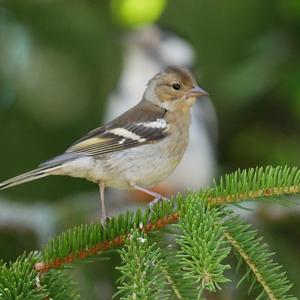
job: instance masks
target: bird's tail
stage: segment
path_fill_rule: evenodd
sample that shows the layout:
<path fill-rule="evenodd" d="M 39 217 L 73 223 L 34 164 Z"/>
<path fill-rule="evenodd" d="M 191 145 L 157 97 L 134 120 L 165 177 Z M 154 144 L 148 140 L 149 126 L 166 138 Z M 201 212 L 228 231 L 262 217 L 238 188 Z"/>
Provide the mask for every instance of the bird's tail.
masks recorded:
<path fill-rule="evenodd" d="M 31 181 L 51 175 L 51 172 L 56 170 L 56 169 L 60 168 L 59 166 L 55 166 L 55 167 L 42 168 L 38 168 L 36 169 L 20 175 L 0 183 L 0 190 L 2 190 L 8 188 L 24 183 Z"/>

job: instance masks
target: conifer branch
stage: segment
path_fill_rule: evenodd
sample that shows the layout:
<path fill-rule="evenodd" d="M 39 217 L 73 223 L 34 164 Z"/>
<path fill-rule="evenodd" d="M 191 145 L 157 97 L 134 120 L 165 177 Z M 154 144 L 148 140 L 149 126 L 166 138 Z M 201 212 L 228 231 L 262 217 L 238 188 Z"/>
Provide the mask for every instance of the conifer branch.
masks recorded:
<path fill-rule="evenodd" d="M 40 272 L 46 272 L 54 268 L 59 268 L 67 264 L 71 264 L 78 260 L 95 255 L 102 251 L 108 250 L 114 247 L 122 245 L 130 232 L 133 228 L 137 228 L 146 233 L 160 229 L 170 224 L 178 222 L 180 209 L 184 202 L 183 197 L 179 196 L 169 202 L 165 201 L 158 203 L 151 212 L 148 208 L 143 215 L 139 209 L 134 215 L 131 211 L 112 219 L 104 228 L 99 224 L 82 225 L 66 232 L 54 239 L 50 240 L 42 252 L 45 261 L 36 264 L 36 270 Z M 251 169 L 243 171 L 239 170 L 231 174 L 221 177 L 219 184 L 214 183 L 214 187 L 197 193 L 191 194 L 199 200 L 207 201 L 210 206 L 217 206 L 251 200 L 261 200 L 300 193 L 300 170 L 296 168 L 283 167 L 271 167 Z"/>
<path fill-rule="evenodd" d="M 178 300 L 184 300 L 184 298 L 176 284 L 176 283 L 172 277 L 169 273 L 169 271 L 165 266 L 161 265 L 160 268 L 160 269 L 162 273 L 166 279 L 167 282 L 172 289 L 173 292 L 175 296 Z"/>
<path fill-rule="evenodd" d="M 182 216 L 179 221 L 179 226 L 182 231 L 177 238 L 177 242 L 181 248 L 177 255 L 179 263 L 184 271 L 184 277 L 196 283 L 195 286 L 198 292 L 198 299 L 205 290 L 213 292 L 220 288 L 220 285 L 229 281 L 224 275 L 224 271 L 228 269 L 230 265 L 225 265 L 222 263 L 229 253 L 230 249 L 228 242 L 223 238 L 223 228 L 221 224 L 222 212 L 221 208 L 208 208 L 206 201 L 200 201 L 194 196 L 190 196 L 185 200 L 185 204 Z"/>
<path fill-rule="evenodd" d="M 48 297 L 42 300 L 49 300 L 53 299 L 58 300 L 78 300 L 82 298 L 76 285 L 70 277 L 66 270 L 52 270 L 46 274 L 41 278 L 40 283 L 43 287 L 44 285 L 48 291 Z"/>
<path fill-rule="evenodd" d="M 135 299 L 140 300 L 149 299 L 162 299 L 160 300 L 168 299 L 170 292 L 164 275 L 161 271 L 163 261 L 160 249 L 155 243 L 150 244 L 147 238 L 147 235 L 136 230 L 135 229 L 127 239 L 126 239 L 124 247 L 118 251 L 122 260 L 122 266 L 117 268 L 117 269 L 121 271 L 121 276 L 119 280 L 120 285 L 118 288 L 119 290 L 114 297 L 121 296 L 121 299 Z"/>
<path fill-rule="evenodd" d="M 38 273 L 32 268 L 33 264 L 37 261 L 37 253 L 29 253 L 28 255 L 24 254 L 17 259 L 14 263 L 6 264 L 2 264 L 0 268 L 0 299 L 13 300 L 17 298 L 22 296 L 22 299 L 27 300 L 40 300 L 44 299 L 49 296 L 46 287 L 39 284 L 39 280 Z"/>
<path fill-rule="evenodd" d="M 179 259 L 177 255 L 178 253 L 177 251 L 171 250 L 168 247 L 163 250 L 165 255 L 164 260 L 165 264 L 161 267 L 166 271 L 161 271 L 166 274 L 167 281 L 171 287 L 173 294 L 171 299 L 177 299 L 181 300 L 192 299 L 203 300 L 205 298 L 198 299 L 198 292 L 195 286 L 195 282 L 190 280 L 188 277 L 184 276 L 184 272 L 180 263 L 179 265 Z"/>
<path fill-rule="evenodd" d="M 11 300 L 19 299 L 26 300 L 44 300 L 48 299 L 63 300 L 76 300 L 80 298 L 78 290 L 65 272 L 61 270 L 50 271 L 41 279 L 39 273 L 35 271 L 33 267 L 36 262 L 41 259 L 39 252 L 32 252 L 28 254 L 24 254 L 13 263 L 0 265 L 0 299 Z"/>
<path fill-rule="evenodd" d="M 214 182 L 214 186 L 210 189 L 204 192 L 207 198 L 211 206 L 229 204 L 250 200 L 255 200 L 271 198 L 282 196 L 292 195 L 300 193 L 300 170 L 295 167 L 291 168 L 286 166 L 282 167 L 283 166 L 275 167 L 269 166 L 265 168 L 259 167 L 241 171 L 239 168 L 236 172 L 231 173 L 220 178 L 219 183 Z"/>
<path fill-rule="evenodd" d="M 288 280 L 285 273 L 281 271 L 282 267 L 273 261 L 271 257 L 273 253 L 268 252 L 267 245 L 262 243 L 262 238 L 257 237 L 257 232 L 254 230 L 249 230 L 250 225 L 246 223 L 237 216 L 234 216 L 225 221 L 226 228 L 224 231 L 224 235 L 231 244 L 235 250 L 236 255 L 246 264 L 248 270 L 237 285 L 240 285 L 246 278 L 252 280 L 248 293 L 251 294 L 255 281 L 261 286 L 261 291 L 256 299 L 285 300 L 296 300 L 296 298 L 287 294 L 292 285 Z"/>
<path fill-rule="evenodd" d="M 262 275 L 257 267 L 251 260 L 251 259 L 244 250 L 241 246 L 229 233 L 225 231 L 224 234 L 227 239 L 241 256 L 252 271 L 255 275 L 257 279 L 257 280 L 261 285 L 265 291 L 268 296 L 270 300 L 279 300 L 274 294 L 273 292 L 267 284 L 264 279 Z"/>
<path fill-rule="evenodd" d="M 223 235 L 236 251 L 238 257 L 248 266 L 248 270 L 240 282 L 249 277 L 253 279 L 249 289 L 250 293 L 256 282 L 261 287 L 261 291 L 257 299 L 268 298 L 274 300 L 291 300 L 295 298 L 286 294 L 291 286 L 284 273 L 280 272 L 280 266 L 274 263 L 270 258 L 270 254 L 253 231 L 249 231 L 248 225 L 233 217 L 226 211 L 221 219 L 217 212 L 224 211 L 219 208 L 213 209 L 213 207 L 249 200 L 262 200 L 300 193 L 300 172 L 297 168 L 279 167 L 267 167 L 235 172 L 222 178 L 215 186 L 204 191 L 188 194 L 185 201 L 180 195 L 170 201 L 163 201 L 142 213 L 140 209 L 135 212 L 128 212 L 110 220 L 104 227 L 100 224 L 82 225 L 67 231 L 48 242 L 41 252 L 20 257 L 15 263 L 7 265 L 0 262 L 0 295 L 12 300 L 17 295 L 24 295 L 23 299 L 43 300 L 52 298 L 59 299 L 76 299 L 78 294 L 68 282 L 61 271 L 53 270 L 100 253 L 113 247 L 122 245 L 128 241 L 134 231 L 142 235 L 162 228 L 170 224 L 176 223 L 179 219 L 183 234 L 178 240 L 181 247 L 180 257 L 175 255 L 171 264 L 159 263 L 159 273 L 178 299 L 194 299 L 195 294 L 191 295 L 191 285 L 195 285 L 192 279 L 200 281 L 202 289 L 214 290 L 218 288 L 220 283 L 227 281 L 222 272 L 227 268 L 221 263 L 228 253 L 228 248 L 222 239 Z M 205 264 L 193 264 L 197 259 L 201 263 L 202 258 L 198 257 L 196 253 L 205 254 L 211 262 L 216 262 L 215 266 L 211 265 L 207 274 Z M 202 246 L 195 237 L 200 236 L 205 242 Z M 188 271 L 188 275 L 182 276 L 182 266 Z M 147 252 L 151 256 L 152 252 L 158 254 L 150 247 L 153 251 Z M 205 235 L 206 230 L 212 235 Z M 203 274 L 210 275 L 204 279 Z M 168 262 L 167 257 L 162 258 Z M 176 263 L 181 259 L 181 264 Z M 211 251 L 206 251 L 212 247 Z M 72 294 L 72 298 L 67 297 Z"/>
<path fill-rule="evenodd" d="M 126 239 L 130 234 L 116 235 L 113 239 L 109 240 L 105 240 L 90 247 L 86 247 L 78 251 L 68 253 L 66 256 L 49 260 L 49 262 L 40 262 L 35 264 L 35 269 L 41 273 L 45 273 L 52 269 L 57 269 L 65 265 L 74 263 L 77 259 L 78 260 L 93 256 L 101 252 L 118 246 L 123 245 Z M 158 219 L 153 223 L 149 223 L 145 224 L 145 226 L 143 222 L 136 222 L 132 226 L 132 228 L 139 228 L 141 232 L 146 233 L 153 231 L 158 230 L 170 224 L 175 224 L 178 220 L 179 216 L 180 215 L 176 212 L 172 214 L 162 218 Z M 94 231 L 99 232 L 109 230 L 100 224 L 92 224 Z M 60 245 L 57 245 L 57 248 L 52 249 L 49 247 L 44 249 L 44 253 L 49 256 L 56 253 L 56 249 L 60 248 Z M 83 228 L 82 226 L 77 229 L 77 231 L 82 232 L 82 235 L 87 234 L 90 230 L 90 228 Z M 50 249 L 51 250 L 50 254 L 46 252 Z M 65 241 L 64 244 L 68 244 Z"/>

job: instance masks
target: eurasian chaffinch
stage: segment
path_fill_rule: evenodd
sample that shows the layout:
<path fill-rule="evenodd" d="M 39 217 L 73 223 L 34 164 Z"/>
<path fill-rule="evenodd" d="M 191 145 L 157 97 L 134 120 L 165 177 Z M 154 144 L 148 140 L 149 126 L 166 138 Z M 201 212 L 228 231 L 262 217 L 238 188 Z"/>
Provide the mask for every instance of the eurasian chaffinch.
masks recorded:
<path fill-rule="evenodd" d="M 187 41 L 173 32 L 164 30 L 156 25 L 150 25 L 137 27 L 122 34 L 121 44 L 122 48 L 122 65 L 119 76 L 118 82 L 108 97 L 103 114 L 105 123 L 113 119 L 138 103 L 144 91 L 146 84 L 151 77 L 167 66 L 176 64 L 191 67 L 195 64 L 196 53 L 192 45 Z M 184 194 L 189 190 L 194 191 L 205 188 L 211 184 L 217 170 L 217 148 L 218 127 L 217 116 L 211 98 L 207 96 L 196 102 L 191 110 L 191 120 L 189 135 L 189 144 L 182 159 L 172 174 L 160 183 L 151 189 L 164 195 L 170 196 L 180 192 Z M 109 210 L 112 214 L 120 212 L 127 208 L 152 200 L 151 196 L 136 190 L 126 190 L 110 189 L 106 194 L 106 200 L 110 203 Z"/>
<path fill-rule="evenodd" d="M 165 197 L 148 189 L 159 183 L 171 174 L 181 160 L 189 142 L 190 112 L 191 107 L 199 96 L 208 94 L 198 86 L 192 74 L 184 67 L 170 66 L 156 75 L 149 81 L 142 99 L 138 104 L 107 124 L 92 131 L 77 141 L 61 155 L 43 163 L 36 169 L 0 183 L 0 190 L 50 175 L 66 175 L 74 177 L 84 178 L 99 185 L 102 215 L 102 220 L 106 220 L 106 213 L 104 199 L 104 191 L 106 186 L 122 189 L 137 189 L 154 197 L 152 204 Z"/>

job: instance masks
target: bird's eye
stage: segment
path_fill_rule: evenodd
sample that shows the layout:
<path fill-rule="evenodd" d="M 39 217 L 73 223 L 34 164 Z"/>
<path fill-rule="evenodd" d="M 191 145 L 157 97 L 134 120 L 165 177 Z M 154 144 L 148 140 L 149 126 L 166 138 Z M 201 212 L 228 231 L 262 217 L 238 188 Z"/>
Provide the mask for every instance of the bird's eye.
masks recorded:
<path fill-rule="evenodd" d="M 173 83 L 172 86 L 173 89 L 176 90 L 180 90 L 181 86 L 179 83 Z"/>

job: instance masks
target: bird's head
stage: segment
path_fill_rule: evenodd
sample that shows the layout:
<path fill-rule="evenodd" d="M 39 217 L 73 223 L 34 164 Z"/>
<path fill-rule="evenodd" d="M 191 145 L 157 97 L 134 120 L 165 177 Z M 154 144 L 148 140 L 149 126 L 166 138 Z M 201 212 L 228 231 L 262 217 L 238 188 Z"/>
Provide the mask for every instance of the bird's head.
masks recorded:
<path fill-rule="evenodd" d="M 144 94 L 144 99 L 145 99 L 170 111 L 181 109 L 186 110 L 192 106 L 197 98 L 201 96 L 208 95 L 206 91 L 200 88 L 197 84 L 194 77 L 191 72 L 187 69 L 183 67 L 169 66 L 164 70 L 153 77 L 148 83 L 148 85 Z"/>

